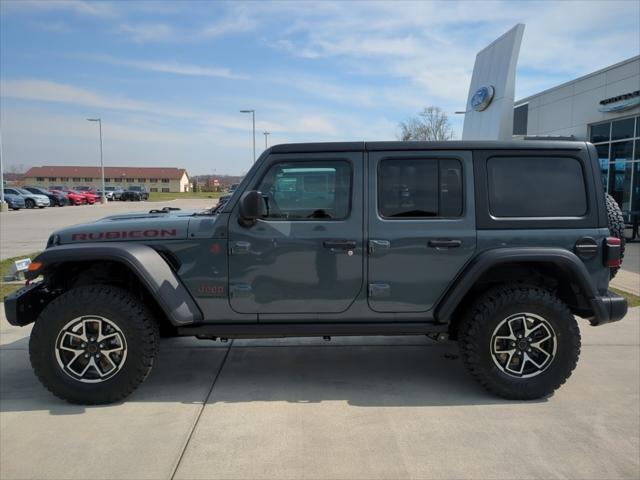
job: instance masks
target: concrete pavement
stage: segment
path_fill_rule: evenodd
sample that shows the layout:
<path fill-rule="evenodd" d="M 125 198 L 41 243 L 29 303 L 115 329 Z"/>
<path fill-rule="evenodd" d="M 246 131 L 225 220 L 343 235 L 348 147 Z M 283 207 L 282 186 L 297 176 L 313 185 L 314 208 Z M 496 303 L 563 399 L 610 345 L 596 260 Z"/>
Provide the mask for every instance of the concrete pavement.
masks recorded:
<path fill-rule="evenodd" d="M 189 339 L 163 340 L 160 356 L 150 377 L 137 392 L 120 404 L 98 407 L 73 406 L 58 400 L 41 387 L 29 367 L 27 347 L 29 328 L 13 328 L 0 318 L 0 474 L 1 479 L 36 478 L 416 478 L 638 478 L 640 474 L 640 308 L 634 308 L 622 322 L 595 328 L 580 322 L 583 339 L 582 357 L 571 379 L 553 396 L 542 401 L 512 402 L 494 398 L 477 386 L 465 371 L 454 343 L 437 344 L 420 337 L 344 338 L 326 342 L 316 339 L 240 340 L 225 344 Z"/>
<path fill-rule="evenodd" d="M 181 199 L 172 201 L 150 202 L 124 202 L 116 201 L 105 204 L 59 207 L 52 207 L 40 209 L 0 212 L 0 260 L 43 250 L 50 234 L 54 231 L 72 225 L 94 221 L 106 216 L 134 212 L 147 211 L 154 208 L 160 208 L 168 206 L 186 209 L 202 209 L 209 208 L 217 204 L 217 199 Z"/>

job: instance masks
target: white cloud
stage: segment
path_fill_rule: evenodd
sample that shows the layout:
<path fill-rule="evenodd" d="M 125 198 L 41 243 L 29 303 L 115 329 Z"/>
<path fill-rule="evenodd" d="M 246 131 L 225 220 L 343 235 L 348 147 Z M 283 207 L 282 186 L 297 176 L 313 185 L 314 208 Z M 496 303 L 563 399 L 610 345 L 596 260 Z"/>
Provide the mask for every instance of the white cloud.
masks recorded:
<path fill-rule="evenodd" d="M 119 26 L 118 31 L 127 35 L 135 42 L 141 43 L 148 42 L 163 42 L 175 39 L 175 33 L 173 27 L 169 25 L 160 23 L 142 23 L 140 24 L 123 24 Z"/>
<path fill-rule="evenodd" d="M 11 12 L 25 12 L 25 13 L 53 11 L 69 11 L 77 14 L 107 18 L 114 17 L 116 13 L 112 5 L 104 2 L 73 0 L 23 0 L 21 1 L 10 1 L 2 2 L 2 6 L 3 10 Z"/>
<path fill-rule="evenodd" d="M 71 28 L 67 23 L 61 22 L 36 22 L 32 24 L 32 25 L 39 30 L 47 32 L 58 33 L 67 33 L 71 32 Z"/>
<path fill-rule="evenodd" d="M 115 65 L 120 65 L 138 69 L 187 76 L 194 76 L 213 77 L 233 79 L 245 79 L 248 77 L 232 72 L 229 68 L 213 67 L 167 61 L 158 61 L 130 60 L 118 58 L 108 55 L 92 55 L 85 58 Z"/>
<path fill-rule="evenodd" d="M 248 9 L 243 6 L 239 6 L 232 9 L 230 14 L 223 20 L 205 26 L 201 31 L 201 36 L 208 38 L 212 38 L 229 34 L 234 34 L 246 32 L 255 29 L 258 23 L 249 13 Z"/>

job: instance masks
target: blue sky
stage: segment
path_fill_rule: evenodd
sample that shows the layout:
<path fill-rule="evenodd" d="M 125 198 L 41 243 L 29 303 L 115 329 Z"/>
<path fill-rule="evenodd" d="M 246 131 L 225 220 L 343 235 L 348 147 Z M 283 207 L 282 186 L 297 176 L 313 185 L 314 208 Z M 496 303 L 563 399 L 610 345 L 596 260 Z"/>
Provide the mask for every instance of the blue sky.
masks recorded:
<path fill-rule="evenodd" d="M 476 52 L 517 23 L 526 24 L 517 77 L 517 99 L 640 54 L 640 5 L 639 1 L 489 2 L 210 2 L 128 2 L 0 1 L 0 119 L 5 167 L 63 164 L 89 165 L 98 162 L 97 126 L 84 118 L 100 116 L 103 120 L 105 164 L 186 167 L 191 174 L 243 173 L 250 167 L 252 156 L 250 115 L 239 114 L 239 109 L 256 109 L 258 155 L 264 148 L 263 130 L 270 131 L 269 144 L 302 141 L 395 140 L 398 123 L 430 104 L 450 112 L 457 137 L 461 136 L 462 118 L 452 113 L 464 107 Z"/>

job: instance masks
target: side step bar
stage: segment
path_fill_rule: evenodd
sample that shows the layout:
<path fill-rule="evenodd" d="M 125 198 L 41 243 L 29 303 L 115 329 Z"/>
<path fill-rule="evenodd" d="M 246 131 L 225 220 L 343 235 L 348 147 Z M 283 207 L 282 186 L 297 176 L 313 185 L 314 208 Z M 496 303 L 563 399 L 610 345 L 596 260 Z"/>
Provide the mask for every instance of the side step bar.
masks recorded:
<path fill-rule="evenodd" d="M 240 324 L 203 324 L 192 326 L 177 327 L 178 336 L 195 336 L 209 338 L 268 338 L 291 337 L 310 337 L 392 335 L 423 335 L 433 333 L 448 333 L 448 325 L 433 323 L 418 322 L 396 323 L 391 322 L 387 323 L 282 323 Z"/>

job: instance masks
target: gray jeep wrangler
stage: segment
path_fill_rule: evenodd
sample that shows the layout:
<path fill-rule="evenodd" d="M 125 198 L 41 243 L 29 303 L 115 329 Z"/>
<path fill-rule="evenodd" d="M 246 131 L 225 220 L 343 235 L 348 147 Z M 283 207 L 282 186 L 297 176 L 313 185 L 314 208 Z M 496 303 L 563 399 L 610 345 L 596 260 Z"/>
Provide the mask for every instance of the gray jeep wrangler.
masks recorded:
<path fill-rule="evenodd" d="M 628 309 L 625 299 L 607 290 L 610 278 L 620 266 L 623 251 L 622 218 L 616 203 L 603 192 L 597 154 L 592 144 L 576 142 L 449 142 L 442 143 L 402 142 L 287 144 L 268 148 L 229 198 L 210 210 L 191 212 L 168 208 L 115 216 L 53 232 L 45 250 L 31 263 L 26 287 L 5 299 L 6 316 L 12 325 L 34 324 L 30 340 L 30 360 L 37 376 L 52 393 L 72 403 L 93 404 L 114 402 L 127 396 L 148 376 L 157 353 L 160 334 L 211 339 L 258 337 L 364 335 L 427 335 L 437 340 L 458 339 L 462 356 L 471 374 L 490 392 L 509 399 L 533 399 L 549 395 L 568 379 L 580 355 L 580 337 L 576 315 L 596 326 L 622 319 Z"/>

